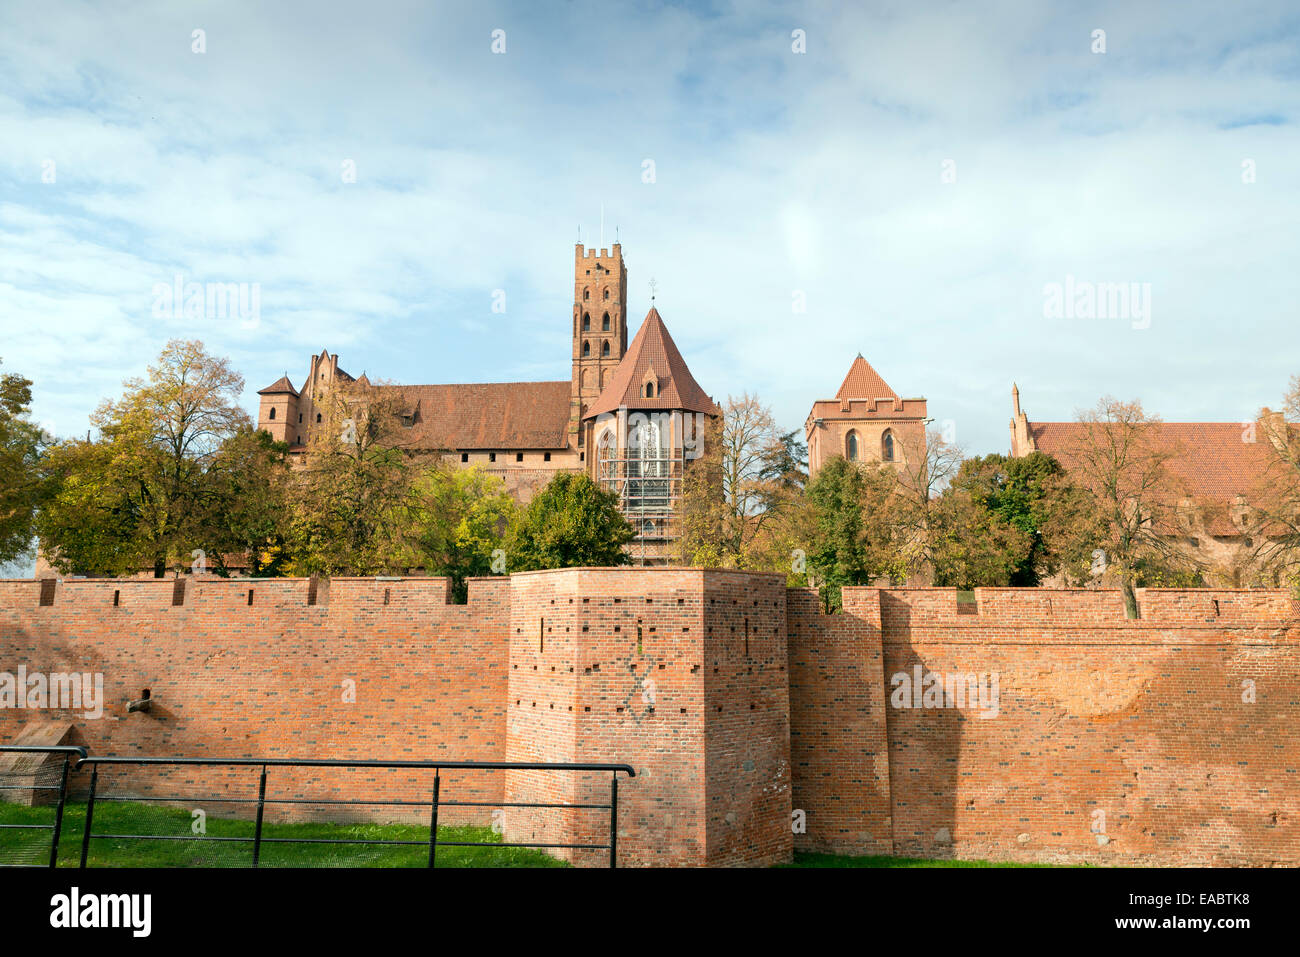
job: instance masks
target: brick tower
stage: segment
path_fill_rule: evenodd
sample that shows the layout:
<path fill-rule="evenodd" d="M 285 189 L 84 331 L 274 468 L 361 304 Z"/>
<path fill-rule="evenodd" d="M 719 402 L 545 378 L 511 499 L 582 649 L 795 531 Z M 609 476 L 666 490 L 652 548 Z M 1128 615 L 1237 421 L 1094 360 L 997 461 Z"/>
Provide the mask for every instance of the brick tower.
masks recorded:
<path fill-rule="evenodd" d="M 570 419 L 568 429 L 570 447 L 582 447 L 584 439 L 580 426 L 584 412 L 596 399 L 626 352 L 628 341 L 626 310 L 627 277 L 620 244 L 614 244 L 611 250 L 586 250 L 580 242 L 575 249 L 575 295 L 573 311 L 573 352 Z"/>

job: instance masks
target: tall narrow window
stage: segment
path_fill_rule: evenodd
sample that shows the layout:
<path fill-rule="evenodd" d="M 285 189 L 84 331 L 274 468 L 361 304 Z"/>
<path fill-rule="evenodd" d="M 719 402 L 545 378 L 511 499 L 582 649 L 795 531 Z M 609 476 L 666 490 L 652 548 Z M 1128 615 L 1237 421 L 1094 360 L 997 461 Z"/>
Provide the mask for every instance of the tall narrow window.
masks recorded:
<path fill-rule="evenodd" d="M 895 460 L 895 454 L 894 439 L 891 432 L 887 430 L 882 437 L 882 461 L 891 462 Z"/>
<path fill-rule="evenodd" d="M 584 341 L 582 345 L 582 356 L 585 358 L 590 356 L 590 345 L 589 341 Z"/>
<path fill-rule="evenodd" d="M 603 293 L 603 299 L 608 300 L 609 298 L 609 290 L 610 289 L 606 288 Z"/>
<path fill-rule="evenodd" d="M 607 339 L 602 343 L 602 347 L 601 352 L 602 357 L 608 357 L 610 354 L 610 345 Z"/>
<path fill-rule="evenodd" d="M 583 294 L 583 300 L 585 301 L 589 300 L 589 296 L 590 294 L 588 289 L 584 289 Z"/>
<path fill-rule="evenodd" d="M 585 332 L 590 330 L 590 316 L 584 313 L 582 320 L 582 324 L 581 329 Z"/>
<path fill-rule="evenodd" d="M 655 393 L 655 386 L 653 382 L 647 382 L 645 386 L 645 397 L 650 398 L 654 397 Z"/>
<path fill-rule="evenodd" d="M 270 410 L 269 418 L 272 420 L 276 420 L 276 410 L 273 406 Z"/>
<path fill-rule="evenodd" d="M 858 461 L 859 457 L 859 445 L 857 433 L 854 431 L 850 431 L 847 437 L 846 444 L 846 456 L 849 461 Z"/>
<path fill-rule="evenodd" d="M 608 313 L 606 312 L 603 317 L 602 324 L 602 331 L 610 332 L 610 318 Z"/>

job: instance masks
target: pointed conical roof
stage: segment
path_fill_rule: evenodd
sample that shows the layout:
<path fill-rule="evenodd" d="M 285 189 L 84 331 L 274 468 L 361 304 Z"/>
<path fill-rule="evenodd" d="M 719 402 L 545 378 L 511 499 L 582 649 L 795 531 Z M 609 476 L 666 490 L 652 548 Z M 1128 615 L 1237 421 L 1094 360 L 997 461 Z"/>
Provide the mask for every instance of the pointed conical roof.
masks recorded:
<path fill-rule="evenodd" d="M 286 374 L 271 385 L 258 391 L 258 393 L 263 395 L 282 394 L 299 395 L 298 391 L 293 385 Z"/>
<path fill-rule="evenodd" d="M 657 310 L 651 307 L 628 350 L 603 390 L 586 413 L 587 418 L 616 411 L 621 406 L 636 409 L 682 410 L 714 414 L 719 410 L 692 376 Z M 644 379 L 651 370 L 659 381 L 654 397 L 645 397 L 642 393 Z"/>
<path fill-rule="evenodd" d="M 834 398 L 842 401 L 846 400 L 861 399 L 872 400 L 882 398 L 899 399 L 894 391 L 859 353 Z"/>

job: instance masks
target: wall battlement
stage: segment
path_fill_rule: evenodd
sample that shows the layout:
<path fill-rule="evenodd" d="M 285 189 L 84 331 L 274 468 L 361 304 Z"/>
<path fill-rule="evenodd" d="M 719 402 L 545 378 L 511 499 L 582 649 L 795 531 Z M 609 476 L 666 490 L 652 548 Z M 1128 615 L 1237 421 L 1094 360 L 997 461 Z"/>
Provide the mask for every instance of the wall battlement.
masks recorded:
<path fill-rule="evenodd" d="M 1300 625 L 1291 596 L 1281 591 L 1154 589 L 1139 592 L 1142 619 L 1127 621 L 1118 591 L 1021 589 L 845 588 L 843 612 L 825 615 L 814 590 L 785 588 L 782 576 L 725 570 L 615 568 L 546 570 L 470 581 L 468 605 L 449 605 L 445 579 L 106 580 L 0 581 L 0 673 L 88 670 L 104 675 L 103 715 L 0 706 L 0 740 L 11 740 L 32 721 L 54 718 L 73 725 L 73 739 L 99 754 L 627 762 L 639 773 L 620 787 L 620 860 L 640 864 L 761 865 L 788 859 L 793 849 L 1035 861 L 1165 864 L 1300 864 L 1300 751 L 1293 742 L 1300 701 Z M 487 824 L 498 801 L 505 834 L 564 843 L 603 843 L 594 818 L 504 807 L 516 799 L 602 804 L 607 777 L 514 773 L 447 776 L 448 799 L 486 802 L 487 808 L 448 810 L 452 820 Z M 305 772 L 285 785 L 302 798 L 338 791 L 339 779 Z M 395 773 L 366 792 L 396 797 L 424 783 Z M 977 677 L 990 696 L 967 698 L 953 676 Z M 128 714 L 125 704 L 151 688 L 154 710 Z M 147 779 L 130 782 L 143 795 L 154 785 Z"/>

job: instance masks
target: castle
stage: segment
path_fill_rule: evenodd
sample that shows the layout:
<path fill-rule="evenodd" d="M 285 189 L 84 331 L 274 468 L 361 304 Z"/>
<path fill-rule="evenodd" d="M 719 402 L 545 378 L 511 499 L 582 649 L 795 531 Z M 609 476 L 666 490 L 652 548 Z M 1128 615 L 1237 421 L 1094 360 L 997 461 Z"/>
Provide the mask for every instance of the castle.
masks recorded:
<path fill-rule="evenodd" d="M 476 466 L 502 479 L 510 493 L 524 504 L 559 471 L 584 472 L 616 496 L 636 535 L 628 549 L 643 565 L 668 562 L 675 533 L 674 513 L 687 466 L 702 453 L 706 432 L 721 410 L 695 379 L 653 304 L 629 345 L 627 313 L 627 271 L 620 243 L 608 249 L 575 248 L 570 381 L 390 386 L 372 384 L 366 375 L 354 379 L 326 349 L 312 356 L 306 380 L 300 390 L 285 376 L 259 392 L 258 427 L 290 445 L 291 456 L 300 460 L 318 430 L 336 428 L 324 397 L 338 389 L 371 395 L 400 394 L 404 449 L 434 455 L 461 467 Z"/>

